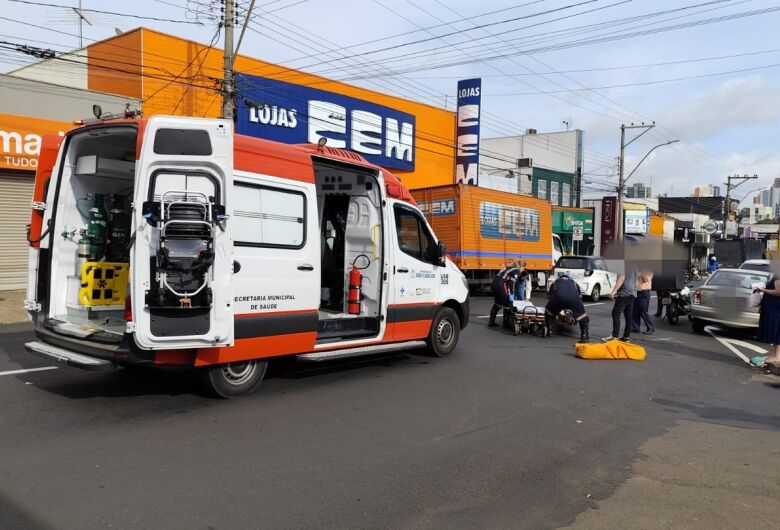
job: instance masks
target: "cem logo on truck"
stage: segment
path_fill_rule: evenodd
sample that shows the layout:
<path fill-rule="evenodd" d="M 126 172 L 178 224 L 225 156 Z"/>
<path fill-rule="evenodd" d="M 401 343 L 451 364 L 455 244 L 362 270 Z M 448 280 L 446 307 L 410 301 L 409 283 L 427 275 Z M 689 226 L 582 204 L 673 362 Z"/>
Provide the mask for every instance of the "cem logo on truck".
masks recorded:
<path fill-rule="evenodd" d="M 383 167 L 412 171 L 415 167 L 415 116 L 359 99 L 326 91 L 276 80 L 239 73 L 235 78 L 238 96 L 236 133 L 292 144 L 301 143 L 317 143 L 320 138 L 328 138 L 327 146 L 349 150 L 359 153 L 370 162 Z"/>
<path fill-rule="evenodd" d="M 423 214 L 427 216 L 441 216 L 452 215 L 456 213 L 456 203 L 455 199 L 444 199 L 440 200 L 436 200 L 423 202 L 419 202 L 418 206 Z"/>
<path fill-rule="evenodd" d="M 536 209 L 511 206 L 483 201 L 480 205 L 480 232 L 483 238 L 504 239 L 528 241 L 540 241 L 540 218 L 539 213 Z"/>

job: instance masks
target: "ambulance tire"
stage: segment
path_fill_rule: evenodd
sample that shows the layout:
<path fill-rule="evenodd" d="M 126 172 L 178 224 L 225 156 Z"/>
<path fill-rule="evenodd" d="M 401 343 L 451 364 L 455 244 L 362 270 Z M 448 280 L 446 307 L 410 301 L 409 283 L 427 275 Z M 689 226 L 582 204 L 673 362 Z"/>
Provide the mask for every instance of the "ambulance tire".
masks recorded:
<path fill-rule="evenodd" d="M 439 357 L 443 357 L 451 353 L 456 346 L 459 338 L 460 326 L 460 321 L 457 314 L 452 308 L 442 306 L 436 314 L 432 322 L 427 341 L 427 350 L 432 356 Z"/>
<path fill-rule="evenodd" d="M 238 397 L 251 393 L 257 389 L 266 373 L 268 362 L 259 360 L 248 360 L 211 366 L 203 369 L 201 373 L 203 388 L 209 394 L 215 397 L 226 399 Z"/>

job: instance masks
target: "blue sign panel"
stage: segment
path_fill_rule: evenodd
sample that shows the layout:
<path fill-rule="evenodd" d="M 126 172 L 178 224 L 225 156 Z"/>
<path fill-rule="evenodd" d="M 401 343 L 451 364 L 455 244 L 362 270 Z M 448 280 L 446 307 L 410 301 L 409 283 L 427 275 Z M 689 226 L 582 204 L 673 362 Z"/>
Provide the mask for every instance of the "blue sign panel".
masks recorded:
<path fill-rule="evenodd" d="M 480 235 L 485 238 L 530 241 L 540 241 L 540 218 L 539 211 L 531 208 L 523 208 L 488 202 L 480 202 Z"/>
<path fill-rule="evenodd" d="M 355 98 L 313 88 L 246 74 L 237 74 L 236 79 L 237 101 L 236 133 L 287 143 L 317 143 L 320 138 L 327 138 L 327 146 L 357 152 L 370 162 L 383 167 L 412 171 L 415 166 L 414 136 L 415 132 L 415 116 Z"/>
<path fill-rule="evenodd" d="M 455 182 L 473 185 L 478 185 L 480 125 L 481 90 L 481 79 L 459 80 L 457 90 L 457 138 L 456 171 Z"/>

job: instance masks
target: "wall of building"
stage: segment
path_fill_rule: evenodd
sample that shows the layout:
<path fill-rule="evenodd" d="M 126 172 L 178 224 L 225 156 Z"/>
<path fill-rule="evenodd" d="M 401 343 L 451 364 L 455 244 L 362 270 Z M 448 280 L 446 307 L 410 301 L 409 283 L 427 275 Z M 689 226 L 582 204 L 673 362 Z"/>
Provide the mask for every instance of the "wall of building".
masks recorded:
<path fill-rule="evenodd" d="M 538 167 L 533 168 L 532 195 L 540 198 L 544 198 L 550 201 L 553 206 L 562 206 L 569 207 L 576 204 L 576 194 L 574 178 L 574 174 L 538 168 Z"/>
<path fill-rule="evenodd" d="M 223 53 L 220 49 L 144 28 L 140 28 L 114 38 L 91 45 L 88 50 L 89 60 L 89 88 L 142 98 L 144 115 L 164 114 L 188 116 L 217 117 L 221 112 L 221 99 L 212 79 L 222 77 Z M 239 55 L 235 63 L 236 72 L 294 83 L 364 100 L 416 116 L 416 128 L 414 137 L 415 155 L 415 167 L 413 171 L 394 171 L 409 188 L 416 188 L 452 184 L 454 176 L 455 114 L 447 110 L 335 81 Z M 110 68 L 117 64 L 128 66 L 118 78 Z M 142 64 L 142 68 L 133 67 Z"/>
<path fill-rule="evenodd" d="M 121 97 L 84 90 L 64 87 L 42 82 L 5 75 L 0 75 L 0 83 L 3 87 L 3 96 L 0 100 L 0 169 L 8 169 L 26 171 L 35 171 L 42 136 L 49 134 L 63 134 L 72 127 L 75 120 L 93 117 L 92 105 L 99 104 L 105 112 L 122 112 L 127 104 L 136 107 L 140 104 L 139 100 L 125 97 Z"/>
<path fill-rule="evenodd" d="M 60 55 L 55 59 L 47 59 L 9 72 L 5 75 L 19 78 L 84 90 L 88 89 L 87 60 L 87 48 L 82 48 L 69 53 Z"/>
<path fill-rule="evenodd" d="M 494 181 L 493 175 L 511 170 L 528 172 L 526 168 L 518 169 L 518 159 L 531 159 L 532 167 L 531 195 L 547 198 L 555 205 L 572 206 L 577 205 L 578 169 L 581 170 L 582 158 L 581 147 L 582 131 L 576 130 L 555 133 L 529 134 L 509 137 L 487 138 L 480 139 L 480 185 L 483 186 L 483 180 L 490 183 Z M 568 201 L 564 201 L 564 183 L 569 187 Z M 553 195 L 551 188 L 557 185 L 558 189 L 557 197 Z M 538 182 L 541 178 L 544 182 L 540 186 Z"/>
<path fill-rule="evenodd" d="M 3 87 L 3 96 L 0 100 L 0 114 L 5 114 L 68 122 L 70 127 L 75 120 L 93 117 L 92 105 L 97 104 L 101 106 L 104 112 L 117 113 L 123 111 L 128 103 L 134 108 L 140 106 L 140 100 L 136 98 L 112 95 L 88 90 L 65 87 L 49 83 L 14 77 L 0 74 L 0 82 Z"/>

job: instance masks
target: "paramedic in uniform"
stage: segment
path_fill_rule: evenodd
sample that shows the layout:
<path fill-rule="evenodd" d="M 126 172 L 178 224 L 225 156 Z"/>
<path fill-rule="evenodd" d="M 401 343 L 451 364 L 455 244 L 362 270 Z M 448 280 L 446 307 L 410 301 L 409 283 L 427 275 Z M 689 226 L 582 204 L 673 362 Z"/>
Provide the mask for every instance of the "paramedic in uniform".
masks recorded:
<path fill-rule="evenodd" d="M 589 317 L 586 312 L 581 297 L 581 293 L 577 284 L 568 276 L 562 275 L 555 281 L 551 287 L 549 300 L 545 307 L 545 318 L 548 336 L 552 335 L 552 331 L 555 321 L 555 317 L 562 311 L 567 310 L 571 310 L 575 319 L 579 324 L 581 335 L 580 342 L 589 342 Z"/>
<path fill-rule="evenodd" d="M 520 270 L 517 266 L 517 262 L 512 262 L 498 272 L 493 281 L 491 287 L 494 298 L 494 303 L 491 309 L 488 327 L 498 327 L 495 321 L 499 310 L 511 307 L 513 301 L 517 281 L 520 274 Z"/>

